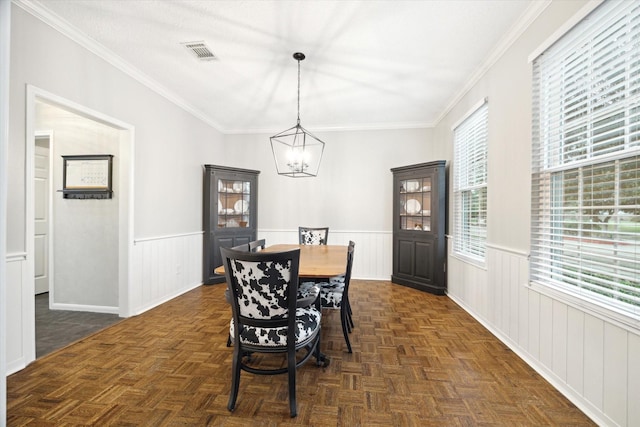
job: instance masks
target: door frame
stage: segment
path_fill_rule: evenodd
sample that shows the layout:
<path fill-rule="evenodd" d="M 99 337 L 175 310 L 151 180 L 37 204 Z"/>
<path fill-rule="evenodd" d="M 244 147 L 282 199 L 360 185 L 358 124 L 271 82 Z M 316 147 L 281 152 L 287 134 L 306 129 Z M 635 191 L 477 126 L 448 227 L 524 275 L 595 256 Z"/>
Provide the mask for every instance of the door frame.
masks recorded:
<path fill-rule="evenodd" d="M 120 160 L 119 175 L 120 195 L 118 217 L 119 228 L 118 263 L 118 313 L 121 318 L 131 316 L 131 292 L 134 225 L 134 201 L 135 127 L 127 123 L 31 85 L 26 86 L 26 118 L 25 203 L 25 223 L 26 273 L 23 292 L 25 303 L 22 313 L 25 330 L 23 339 L 25 363 L 35 360 L 35 304 L 34 300 L 35 286 L 34 273 L 35 269 L 34 260 L 34 166 L 36 111 L 36 102 L 44 102 L 71 111 L 90 120 L 96 121 L 120 130 L 119 143 Z"/>

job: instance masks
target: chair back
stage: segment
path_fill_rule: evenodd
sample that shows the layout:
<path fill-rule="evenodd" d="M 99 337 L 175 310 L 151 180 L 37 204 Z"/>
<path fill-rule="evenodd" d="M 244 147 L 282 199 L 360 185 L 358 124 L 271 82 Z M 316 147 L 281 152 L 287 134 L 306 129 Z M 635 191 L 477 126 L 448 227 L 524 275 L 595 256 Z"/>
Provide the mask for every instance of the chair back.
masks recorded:
<path fill-rule="evenodd" d="M 344 282 L 345 284 L 345 293 L 347 293 L 349 284 L 350 282 L 353 263 L 354 256 L 355 242 L 349 241 L 347 257 L 347 263 Z"/>
<path fill-rule="evenodd" d="M 250 250 L 250 245 L 249 243 L 245 243 L 232 247 L 231 249 L 238 251 L 246 252 Z"/>
<path fill-rule="evenodd" d="M 327 245 L 328 237 L 329 227 L 299 227 L 299 245 Z"/>
<path fill-rule="evenodd" d="M 287 326 L 290 322 L 293 329 L 295 322 L 295 315 L 300 253 L 299 249 L 280 252 L 252 252 L 238 251 L 231 249 L 221 248 L 227 282 L 232 294 L 231 303 L 235 325 L 245 325 L 265 327 Z M 235 327 L 235 334 L 239 333 L 242 327 Z M 293 317 L 288 315 L 294 313 Z"/>
<path fill-rule="evenodd" d="M 249 251 L 254 252 L 258 252 L 264 250 L 266 246 L 266 240 L 264 239 L 258 239 L 260 240 L 251 241 L 249 244 Z"/>

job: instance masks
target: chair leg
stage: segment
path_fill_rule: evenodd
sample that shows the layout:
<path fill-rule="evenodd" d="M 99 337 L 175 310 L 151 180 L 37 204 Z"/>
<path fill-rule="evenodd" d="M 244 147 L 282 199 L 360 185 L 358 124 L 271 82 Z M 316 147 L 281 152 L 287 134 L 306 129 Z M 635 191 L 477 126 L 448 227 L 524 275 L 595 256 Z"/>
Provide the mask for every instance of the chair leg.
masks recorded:
<path fill-rule="evenodd" d="M 240 349 L 240 345 L 235 345 L 233 354 L 232 371 L 232 381 L 230 395 L 228 403 L 228 411 L 234 411 L 238 394 L 240 378 L 241 367 L 242 359 L 242 352 Z"/>
<path fill-rule="evenodd" d="M 290 409 L 291 419 L 297 416 L 296 388 L 296 365 L 295 350 L 292 349 L 288 351 L 287 360 L 288 358 L 288 373 L 289 393 Z"/>
<path fill-rule="evenodd" d="M 349 338 L 348 328 L 347 311 L 347 304 L 342 304 L 340 310 L 340 314 L 343 333 L 348 350 L 349 353 L 352 353 L 352 350 Z"/>
<path fill-rule="evenodd" d="M 321 366 L 323 364 L 324 360 L 324 354 L 323 356 L 320 350 L 320 340 L 321 340 L 320 336 L 321 332 L 318 332 L 318 335 L 315 347 L 313 351 L 314 351 L 314 357 L 316 360 L 316 364 L 317 366 Z"/>

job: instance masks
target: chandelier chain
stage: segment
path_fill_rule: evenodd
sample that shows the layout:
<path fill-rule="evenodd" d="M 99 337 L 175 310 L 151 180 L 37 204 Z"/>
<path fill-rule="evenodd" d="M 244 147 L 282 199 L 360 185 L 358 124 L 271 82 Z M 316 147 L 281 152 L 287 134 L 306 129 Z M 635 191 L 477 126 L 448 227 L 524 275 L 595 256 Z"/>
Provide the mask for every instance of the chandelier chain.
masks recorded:
<path fill-rule="evenodd" d="M 298 64 L 298 78 L 297 97 L 297 123 L 299 126 L 300 122 L 300 59 L 297 60 Z"/>

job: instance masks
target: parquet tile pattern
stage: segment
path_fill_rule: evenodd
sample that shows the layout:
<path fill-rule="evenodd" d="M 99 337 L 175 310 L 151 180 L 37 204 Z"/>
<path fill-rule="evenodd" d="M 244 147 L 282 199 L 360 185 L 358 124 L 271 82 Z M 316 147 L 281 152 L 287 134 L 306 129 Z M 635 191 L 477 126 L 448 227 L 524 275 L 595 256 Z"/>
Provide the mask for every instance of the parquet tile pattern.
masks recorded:
<path fill-rule="evenodd" d="M 489 426 L 595 425 L 587 417 L 483 327 L 447 297 L 432 295 L 387 282 L 353 280 L 351 291 L 355 328 L 351 335 L 353 354 L 346 353 L 338 311 L 324 311 L 322 349 L 332 359 L 329 368 L 319 368 L 311 361 L 299 370 L 297 379 L 298 417 L 289 418 L 287 376 L 258 376 L 243 372 L 236 410 L 231 414 L 226 408 L 229 393 L 232 349 L 226 347 L 230 309 L 224 298 L 224 285 L 202 286 L 139 316 L 126 319 L 106 329 L 43 357 L 7 379 L 7 425 L 12 426 L 76 426 L 80 425 L 155 426 L 280 426 L 293 425 L 318 426 Z"/>

